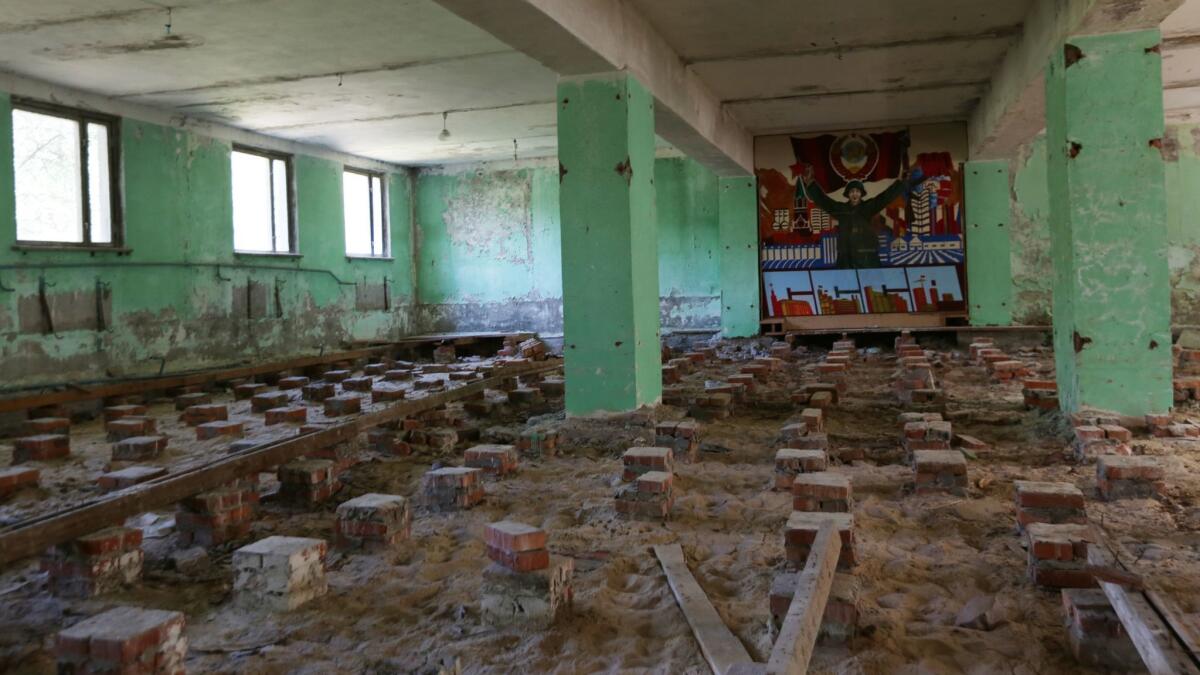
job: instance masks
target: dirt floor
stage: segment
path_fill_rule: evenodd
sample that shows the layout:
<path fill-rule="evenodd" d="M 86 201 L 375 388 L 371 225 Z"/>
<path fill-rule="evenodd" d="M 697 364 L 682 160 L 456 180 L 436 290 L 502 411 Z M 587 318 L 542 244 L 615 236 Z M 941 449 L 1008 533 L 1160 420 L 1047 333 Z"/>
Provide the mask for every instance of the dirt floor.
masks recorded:
<path fill-rule="evenodd" d="M 561 419 L 561 400 L 480 422 L 484 439 L 509 435 L 529 417 L 562 428 L 564 447 L 558 456 L 524 457 L 518 476 L 487 482 L 487 500 L 471 511 L 448 514 L 415 513 L 411 543 L 400 555 L 328 555 L 330 594 L 287 615 L 253 615 L 232 606 L 229 545 L 213 550 L 207 570 L 184 575 L 173 569 L 169 511 L 148 519 L 146 568 L 142 585 L 100 600 L 65 601 L 50 596 L 34 560 L 0 571 L 0 672 L 54 673 L 51 641 L 56 630 L 119 603 L 185 611 L 191 672 L 266 673 L 606 672 L 709 673 L 650 546 L 678 541 L 698 581 L 729 626 L 759 662 L 768 658 L 774 635 L 766 602 L 772 578 L 784 566 L 783 527 L 791 508 L 791 495 L 770 490 L 779 428 L 797 412 L 787 396 L 801 384 L 817 380 L 810 367 L 822 354 L 816 349 L 800 356 L 728 420 L 704 424 L 700 462 L 677 466 L 674 515 L 666 524 L 618 520 L 612 503 L 620 475 L 620 454 L 627 446 L 654 444 L 647 414 L 605 420 Z M 899 412 L 889 381 L 895 362 L 889 348 L 865 351 L 848 375 L 848 393 L 826 416 L 832 450 L 862 447 L 868 459 L 831 468 L 852 477 L 861 584 L 859 634 L 847 644 L 819 647 L 811 673 L 1084 673 L 1067 650 L 1059 593 L 1035 588 L 1026 579 L 1026 553 L 1015 531 L 1012 482 L 1019 479 L 1069 481 L 1085 491 L 1090 519 L 1129 550 L 1143 572 L 1188 614 L 1200 610 L 1200 442 L 1150 440 L 1145 430 L 1135 431 L 1134 453 L 1161 456 L 1168 469 L 1164 498 L 1103 503 L 1096 498 L 1094 466 L 1075 464 L 1068 452 L 1068 427 L 1059 414 L 1023 410 L 1019 383 L 993 384 L 982 368 L 967 365 L 961 349 L 930 344 L 939 350 L 938 378 L 947 391 L 946 413 L 956 432 L 970 434 L 992 445 L 970 459 L 971 490 L 965 497 L 910 494 L 911 470 L 901 463 Z M 492 629 L 479 619 L 480 574 L 488 562 L 481 539 L 484 525 L 502 518 L 546 528 L 552 553 L 574 558 L 575 613 L 549 630 Z M 306 510 L 265 499 L 250 540 L 276 534 L 331 538 L 335 504 L 370 491 L 415 496 L 422 475 L 433 463 L 461 464 L 461 446 L 453 456 L 384 457 L 370 453 L 344 476 L 345 487 L 326 506 Z M 107 449 L 97 430 L 71 440 L 98 448 L 46 473 L 48 488 L 4 506 L 3 517 L 14 519 L 79 499 L 105 461 Z M 964 604 L 981 597 L 994 598 L 994 627 L 982 630 L 955 626 Z M 741 363 L 726 360 L 684 377 L 693 391 L 736 372 Z M 196 461 L 221 446 L 174 441 L 178 461 Z M 1044 349 L 1008 351 L 1049 373 L 1053 356 Z M 678 419 L 687 411 L 662 406 L 658 419 Z"/>

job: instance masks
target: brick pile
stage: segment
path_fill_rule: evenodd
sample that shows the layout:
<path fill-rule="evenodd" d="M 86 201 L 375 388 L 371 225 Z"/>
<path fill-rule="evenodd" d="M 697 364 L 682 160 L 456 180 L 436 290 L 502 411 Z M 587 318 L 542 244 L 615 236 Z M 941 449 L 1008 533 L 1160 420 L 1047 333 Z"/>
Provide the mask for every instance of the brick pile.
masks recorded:
<path fill-rule="evenodd" d="M 180 547 L 185 548 L 193 546 L 216 546 L 248 535 L 259 499 L 257 478 L 245 478 L 215 490 L 197 494 L 180 501 L 176 513 L 176 529 Z"/>
<path fill-rule="evenodd" d="M 1170 414 L 1147 414 L 1145 419 L 1150 432 L 1155 438 L 1193 439 L 1200 438 L 1200 426 L 1190 422 L 1174 422 Z"/>
<path fill-rule="evenodd" d="M 1159 496 L 1163 490 L 1165 474 L 1164 469 L 1156 458 L 1147 456 L 1133 456 L 1103 455 L 1097 459 L 1097 486 L 1100 496 L 1107 501 L 1128 498 L 1153 498 Z"/>
<path fill-rule="evenodd" d="M 678 421 L 668 421 L 658 422 L 655 427 L 655 446 L 672 448 L 675 462 L 694 462 L 698 460 L 699 454 L 700 439 L 699 435 L 700 427 L 696 421 L 687 419 Z"/>
<path fill-rule="evenodd" d="M 486 526 L 484 536 L 488 556 L 493 562 L 483 571 L 481 587 L 481 615 L 485 624 L 499 626 L 519 623 L 543 628 L 570 613 L 573 601 L 573 560 L 550 555 L 547 549 L 547 536 L 542 529 L 511 521 L 500 521 Z"/>
<path fill-rule="evenodd" d="M 362 400 L 360 396 L 352 394 L 343 394 L 330 397 L 324 400 L 324 414 L 331 417 L 336 416 L 342 416 L 361 412 Z"/>
<path fill-rule="evenodd" d="M 14 440 L 13 461 L 14 465 L 32 461 L 45 461 L 65 458 L 70 455 L 70 444 L 68 435 L 58 434 L 39 434 L 20 438 Z"/>
<path fill-rule="evenodd" d="M 834 513 L 799 511 L 793 511 L 787 520 L 784 539 L 786 556 L 790 568 L 797 571 L 803 569 L 820 526 L 826 522 L 833 522 L 841 542 L 841 551 L 838 564 L 838 569 L 845 571 L 853 568 L 857 563 L 857 553 L 854 532 L 854 519 L 851 513 Z"/>
<path fill-rule="evenodd" d="M 1137 650 L 1104 592 L 1098 589 L 1072 588 L 1062 590 L 1062 602 L 1066 620 L 1068 642 L 1071 652 L 1080 663 L 1096 668 L 1121 672 L 1144 672 L 1145 666 Z"/>
<path fill-rule="evenodd" d="M 332 382 L 322 381 L 317 381 L 304 385 L 301 390 L 303 400 L 317 402 L 321 402 L 333 396 L 337 395 L 338 388 L 336 384 Z"/>
<path fill-rule="evenodd" d="M 304 458 L 291 461 L 278 467 L 277 476 L 280 484 L 278 494 L 281 500 L 294 504 L 305 505 L 320 503 L 328 499 L 342 487 L 338 476 L 339 471 L 335 461 L 328 459 L 318 459 Z"/>
<path fill-rule="evenodd" d="M 156 432 L 156 422 L 152 418 L 137 416 L 126 416 L 106 423 L 107 441 L 117 441 L 132 437 L 152 435 Z"/>
<path fill-rule="evenodd" d="M 928 494 L 940 492 L 947 492 L 958 495 L 964 495 L 969 485 L 966 458 L 960 450 L 915 450 L 912 454 L 912 459 L 916 494 Z"/>
<path fill-rule="evenodd" d="M 1014 481 L 1017 525 L 1019 532 L 1024 532 L 1025 528 L 1033 523 L 1066 524 L 1087 524 L 1084 495 L 1077 487 L 1069 483 L 1029 481 Z"/>
<path fill-rule="evenodd" d="M 798 511 L 850 513 L 854 510 L 850 477 L 843 474 L 827 471 L 817 471 L 813 472 L 803 471 L 794 476 L 791 488 L 793 499 L 793 510 Z"/>
<path fill-rule="evenodd" d="M 190 406 L 184 409 L 180 417 L 180 421 L 184 422 L 187 426 L 197 426 L 203 423 L 228 419 L 228 410 L 227 406 L 220 404 L 201 404 Z"/>
<path fill-rule="evenodd" d="M 195 427 L 197 440 L 209 440 L 221 437 L 240 438 L 244 436 L 245 430 L 244 422 L 234 421 L 215 421 L 201 424 Z"/>
<path fill-rule="evenodd" d="M 335 545 L 342 549 L 391 550 L 408 540 L 411 534 L 411 512 L 407 499 L 403 496 L 369 493 L 341 503 L 337 508 L 334 526 Z"/>
<path fill-rule="evenodd" d="M 828 458 L 825 449 L 812 448 L 806 449 L 802 448 L 784 447 L 776 452 L 774 470 L 774 489 L 781 491 L 791 491 L 793 487 L 793 481 L 799 474 L 825 471 L 828 467 Z"/>
<path fill-rule="evenodd" d="M 60 417 L 39 417 L 41 418 L 30 419 L 25 421 L 22 426 L 22 434 L 30 436 L 41 434 L 58 434 L 65 435 L 69 434 L 71 423 L 70 418 Z"/>
<path fill-rule="evenodd" d="M 1065 523 L 1061 524 L 1031 523 L 1025 528 L 1028 548 L 1028 575 L 1035 585 L 1056 588 L 1088 588 L 1096 585 L 1092 573 L 1087 570 L 1087 545 L 1093 540 L 1090 525 Z"/>
<path fill-rule="evenodd" d="M 303 376 L 287 376 L 279 379 L 276 386 L 281 390 L 285 391 L 290 390 L 301 389 L 310 382 L 310 378 Z"/>
<path fill-rule="evenodd" d="M 923 353 L 920 355 L 898 356 L 897 367 L 892 376 L 893 388 L 898 400 L 903 404 L 940 404 L 944 402 L 944 392 L 938 388 L 933 373 L 933 365 Z"/>
<path fill-rule="evenodd" d="M 286 407 L 291 401 L 291 395 L 285 391 L 272 391 L 270 392 L 262 392 L 252 395 L 251 399 L 251 408 L 253 412 L 264 413 L 268 410 L 275 408 Z"/>
<path fill-rule="evenodd" d="M 21 466 L 14 466 L 9 468 L 0 469 L 0 500 L 6 499 L 15 493 L 26 488 L 34 488 L 38 486 L 40 473 L 37 469 Z"/>
<path fill-rule="evenodd" d="M 57 672 L 63 675 L 81 675 L 95 673 L 139 673 L 173 675 L 185 672 L 188 641 L 184 634 L 185 616 L 180 612 L 128 607 L 115 607 L 60 631 L 56 636 L 54 652 L 57 662 Z"/>
<path fill-rule="evenodd" d="M 132 466 L 126 468 L 102 474 L 97 481 L 98 487 L 105 492 L 123 489 L 167 475 L 167 471 L 164 467 L 141 466 Z"/>
<path fill-rule="evenodd" d="M 854 637 L 857 633 L 861 587 L 861 581 L 852 574 L 840 572 L 835 574 L 821 622 L 818 638 L 818 644 L 843 644 Z M 769 601 L 770 613 L 775 626 L 781 627 L 795 595 L 799 576 L 799 572 L 781 571 L 775 575 L 769 593 Z"/>
<path fill-rule="evenodd" d="M 1133 437 L 1129 430 L 1114 423 L 1099 423 L 1097 424 L 1081 424 L 1074 427 L 1074 437 L 1071 446 L 1075 459 L 1080 462 L 1093 461 L 1102 456 L 1111 454 L 1128 456 L 1132 454 L 1132 450 L 1127 443 Z"/>
<path fill-rule="evenodd" d="M 905 456 L 911 459 L 915 451 L 924 450 L 950 450 L 953 437 L 952 423 L 941 419 L 939 413 L 939 419 L 933 420 L 910 421 L 903 423 L 902 444 L 905 451 Z"/>
<path fill-rule="evenodd" d="M 620 487 L 615 496 L 615 508 L 620 517 L 637 519 L 665 519 L 669 517 L 675 498 L 673 482 L 674 452 L 670 447 L 631 447 L 623 455 L 623 480 L 633 484 Z"/>
<path fill-rule="evenodd" d="M 1027 409 L 1058 410 L 1059 406 L 1057 384 L 1055 380 L 1025 378 L 1022 383 L 1023 403 Z"/>
<path fill-rule="evenodd" d="M 733 401 L 733 395 L 728 393 L 712 393 L 707 391 L 704 393 L 696 396 L 688 412 L 688 416 L 704 421 L 724 419 L 730 417 Z"/>
<path fill-rule="evenodd" d="M 233 553 L 232 564 L 234 571 L 234 590 L 236 601 L 243 609 L 254 610 L 265 608 L 272 611 L 281 612 L 293 610 L 312 600 L 324 595 L 328 590 L 325 569 L 326 541 L 318 539 L 280 536 L 271 536 L 238 549 Z"/>
<path fill-rule="evenodd" d="M 538 338 L 530 338 L 518 344 L 517 349 L 517 354 L 522 358 L 528 359 L 532 361 L 540 361 L 545 360 L 548 352 L 546 344 Z"/>
<path fill-rule="evenodd" d="M 426 472 L 422 481 L 422 505 L 434 511 L 451 511 L 471 508 L 483 501 L 485 493 L 481 480 L 482 473 L 481 469 L 466 467 L 443 467 Z"/>
<path fill-rule="evenodd" d="M 111 527 L 50 548 L 40 560 L 40 569 L 48 574 L 48 584 L 52 593 L 62 597 L 87 598 L 111 592 L 135 583 L 141 578 L 144 556 L 142 549 L 142 530 L 134 528 Z"/>
<path fill-rule="evenodd" d="M 259 394 L 264 393 L 269 387 L 264 383 L 244 383 L 236 385 L 233 390 L 235 400 L 248 400 Z"/>
<path fill-rule="evenodd" d="M 126 417 L 135 416 L 144 416 L 147 411 L 147 406 L 139 404 L 120 404 L 106 407 L 103 412 L 105 421 L 109 422 Z"/>
<path fill-rule="evenodd" d="M 465 466 L 479 469 L 487 474 L 499 477 L 508 475 L 516 472 L 518 468 L 518 455 L 514 445 L 488 444 L 474 446 L 468 449 L 465 454 Z"/>
<path fill-rule="evenodd" d="M 794 353 L 791 345 L 786 342 L 773 342 L 769 348 L 769 353 L 771 357 L 785 361 L 791 361 L 794 357 Z"/>
<path fill-rule="evenodd" d="M 265 425 L 270 426 L 281 424 L 305 424 L 308 420 L 307 414 L 308 408 L 301 405 L 295 405 L 269 409 L 265 413 Z"/>
<path fill-rule="evenodd" d="M 557 376 L 545 376 L 537 385 L 544 395 L 549 398 L 559 398 L 565 396 L 565 378 Z"/>
<path fill-rule="evenodd" d="M 558 430 L 550 429 L 535 429 L 522 431 L 515 442 L 516 447 L 521 453 L 532 454 L 556 454 L 560 438 Z"/>
<path fill-rule="evenodd" d="M 846 388 L 844 379 L 839 382 L 817 382 L 804 384 L 799 391 L 793 393 L 790 398 L 792 402 L 799 407 L 810 407 L 824 409 L 836 404 L 840 397 L 840 393 Z"/>

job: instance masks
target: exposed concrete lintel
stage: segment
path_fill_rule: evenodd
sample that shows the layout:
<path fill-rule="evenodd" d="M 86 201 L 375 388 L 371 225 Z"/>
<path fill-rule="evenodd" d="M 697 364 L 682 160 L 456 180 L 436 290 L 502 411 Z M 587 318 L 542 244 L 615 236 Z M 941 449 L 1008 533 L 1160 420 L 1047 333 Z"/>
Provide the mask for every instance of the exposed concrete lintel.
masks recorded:
<path fill-rule="evenodd" d="M 439 4 L 565 77 L 625 69 L 636 77 L 655 98 L 657 134 L 722 177 L 753 174 L 753 139 L 694 72 L 690 71 L 679 56 L 644 17 L 622 0 L 513 0 L 501 3 L 490 0 L 435 0 Z"/>
<path fill-rule="evenodd" d="M 1045 126 L 1044 71 L 1054 49 L 1068 36 L 1140 30 L 1157 27 L 1168 15 L 1182 4 L 1184 0 L 1058 0 L 1054 2 L 1040 0 L 1031 4 L 1021 37 L 1009 50 L 991 80 L 991 87 L 978 104 L 969 121 L 970 158 L 974 160 L 1007 158 L 1015 154 L 1016 148 L 1040 132 Z"/>

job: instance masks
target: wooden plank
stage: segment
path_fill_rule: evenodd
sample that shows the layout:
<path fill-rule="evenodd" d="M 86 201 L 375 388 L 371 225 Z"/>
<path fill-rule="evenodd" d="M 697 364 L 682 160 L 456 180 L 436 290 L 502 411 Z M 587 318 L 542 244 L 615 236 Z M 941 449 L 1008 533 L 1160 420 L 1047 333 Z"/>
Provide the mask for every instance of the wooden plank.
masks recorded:
<path fill-rule="evenodd" d="M 832 586 L 841 549 L 841 539 L 833 522 L 825 522 L 820 527 L 798 581 L 796 591 L 767 664 L 766 673 L 770 675 L 800 675 L 807 672 Z"/>
<path fill-rule="evenodd" d="M 702 653 L 715 675 L 725 675 L 735 664 L 753 661 L 745 647 L 725 624 L 688 568 L 681 548 L 678 544 L 654 545 L 654 550 L 666 575 L 668 583 L 699 644 Z"/>
<path fill-rule="evenodd" d="M 1197 635 L 1196 627 L 1184 618 L 1184 614 L 1175 602 L 1158 588 L 1152 579 L 1142 579 L 1144 588 L 1140 588 L 1147 600 L 1174 635 L 1176 639 L 1196 663 L 1200 665 L 1200 635 Z M 1115 555 L 1117 565 L 1131 574 L 1135 574 L 1136 558 L 1123 546 L 1109 539 L 1107 549 Z M 1127 588 L 1130 584 L 1124 584 Z"/>
<path fill-rule="evenodd" d="M 29 519 L 0 530 L 0 565 L 42 552 L 49 546 L 68 541 L 106 527 L 122 523 L 127 518 L 172 504 L 192 495 L 219 487 L 236 479 L 257 473 L 319 449 L 351 440 L 361 432 L 385 422 L 404 418 L 474 394 L 507 378 L 550 371 L 562 367 L 560 360 L 509 367 L 491 377 L 446 391 L 418 398 L 400 401 L 380 411 L 359 416 L 316 432 L 268 444 L 129 488 L 75 507 Z"/>
<path fill-rule="evenodd" d="M 235 379 L 299 368 L 377 355 L 396 347 L 390 345 L 373 347 L 315 356 L 302 357 L 256 365 L 195 372 L 186 374 L 126 380 L 109 384 L 98 384 L 85 388 L 69 385 L 67 390 L 0 397 L 0 413 L 115 396 L 119 396 L 207 383 L 220 380 Z"/>
<path fill-rule="evenodd" d="M 1109 600 L 1151 675 L 1200 675 L 1200 669 L 1178 642 L 1143 595 L 1112 582 L 1098 580 L 1098 584 Z M 1114 557 L 1102 543 L 1088 546 L 1088 564 L 1104 567 L 1115 567 Z"/>

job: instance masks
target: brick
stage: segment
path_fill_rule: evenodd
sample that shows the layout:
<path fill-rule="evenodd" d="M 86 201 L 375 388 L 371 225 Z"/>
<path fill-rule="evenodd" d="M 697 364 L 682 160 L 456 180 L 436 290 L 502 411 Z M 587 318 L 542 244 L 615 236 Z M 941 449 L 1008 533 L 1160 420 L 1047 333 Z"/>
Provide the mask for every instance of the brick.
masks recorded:
<path fill-rule="evenodd" d="M 1076 440 L 1082 441 L 1103 440 L 1106 436 L 1104 430 L 1098 426 L 1090 425 L 1081 425 L 1074 428 Z"/>
<path fill-rule="evenodd" d="M 1029 481 L 1019 481 L 1014 481 L 1016 505 L 1023 507 L 1077 509 L 1083 509 L 1085 505 L 1084 495 L 1077 487 L 1069 483 Z"/>
<path fill-rule="evenodd" d="M 367 392 L 371 391 L 374 385 L 374 378 L 367 376 L 363 377 L 352 377 L 342 380 L 341 384 L 343 391 L 348 391 Z"/>
<path fill-rule="evenodd" d="M 304 406 L 296 405 L 298 406 L 288 406 L 270 409 L 265 412 L 265 425 L 270 426 L 288 423 L 296 423 L 303 424 L 307 422 L 307 415 L 308 409 Z"/>
<path fill-rule="evenodd" d="M 61 434 L 40 434 L 19 438 L 14 441 L 13 460 L 14 465 L 30 461 L 44 461 L 64 458 L 70 455 L 69 437 Z"/>
<path fill-rule="evenodd" d="M 167 475 L 167 471 L 164 467 L 134 466 L 102 474 L 97 481 L 98 487 L 105 492 L 122 489 Z"/>
<path fill-rule="evenodd" d="M 1104 432 L 1105 438 L 1115 440 L 1122 442 L 1128 442 L 1132 440 L 1132 435 L 1131 431 L 1119 425 L 1105 424 L 1099 426 Z"/>
<path fill-rule="evenodd" d="M 818 408 L 807 408 L 802 411 L 800 416 L 801 420 L 806 426 L 808 430 L 815 432 L 824 432 L 824 413 L 822 409 Z"/>
<path fill-rule="evenodd" d="M 502 476 L 516 471 L 518 464 L 518 456 L 514 445 L 504 445 L 487 444 L 474 446 L 465 452 L 465 463 L 467 467 L 477 468 L 491 475 Z"/>
<path fill-rule="evenodd" d="M 59 673 L 183 673 L 187 653 L 188 641 L 184 634 L 185 616 L 179 612 L 128 607 L 116 607 L 80 622 L 59 632 L 55 639 L 55 652 Z"/>
<path fill-rule="evenodd" d="M 854 519 L 851 513 L 825 513 L 793 511 L 789 517 L 785 526 L 784 539 L 787 560 L 792 569 L 802 569 L 821 525 L 827 522 L 833 522 L 841 541 L 841 553 L 839 557 L 838 569 L 849 570 L 857 564 L 857 557 L 854 533 Z"/>
<path fill-rule="evenodd" d="M 105 421 L 112 421 L 131 416 L 141 416 L 146 414 L 147 410 L 146 406 L 135 404 L 126 404 L 122 405 L 110 406 L 104 409 L 104 417 Z"/>
<path fill-rule="evenodd" d="M 826 452 L 818 449 L 782 448 L 775 453 L 775 490 L 790 490 L 795 476 L 801 473 L 821 472 L 826 470 L 828 461 Z"/>
<path fill-rule="evenodd" d="M 407 499 L 401 496 L 373 493 L 369 493 L 340 504 L 337 509 L 335 524 L 335 543 L 339 548 L 356 549 L 391 549 L 406 541 L 411 533 L 411 512 Z"/>
<path fill-rule="evenodd" d="M 987 450 L 991 447 L 985 442 L 972 436 L 964 434 L 956 434 L 955 439 L 959 447 L 974 451 L 982 451 Z"/>
<path fill-rule="evenodd" d="M 270 409 L 282 407 L 286 407 L 291 400 L 291 395 L 286 391 L 274 391 L 255 394 L 251 399 L 251 409 L 255 412 L 262 413 Z"/>
<path fill-rule="evenodd" d="M 481 469 L 468 467 L 444 467 L 427 472 L 422 479 L 422 504 L 434 511 L 446 511 L 472 508 L 484 499 L 485 493 L 480 480 L 482 473 Z"/>
<path fill-rule="evenodd" d="M 372 403 L 379 403 L 402 400 L 406 395 L 406 389 L 399 387 L 382 384 L 372 386 L 371 393 L 371 399 Z"/>
<path fill-rule="evenodd" d="M 853 507 L 851 483 L 848 477 L 842 474 L 824 471 L 797 474 L 794 478 L 791 487 L 793 498 L 793 509 L 799 511 L 840 512 L 851 512 Z"/>
<path fill-rule="evenodd" d="M 329 382 L 338 383 L 342 382 L 350 377 L 352 373 L 347 369 L 335 369 L 324 372 L 323 379 Z"/>
<path fill-rule="evenodd" d="M 136 436 L 152 435 L 156 430 L 156 425 L 153 419 L 142 417 L 124 417 L 106 423 L 107 438 L 111 441 L 116 441 Z"/>
<path fill-rule="evenodd" d="M 111 456 L 114 461 L 139 461 L 158 458 L 168 445 L 168 437 L 159 435 L 150 435 L 148 436 L 135 436 L 121 440 L 114 444 Z"/>
<path fill-rule="evenodd" d="M 1101 497 L 1106 500 L 1113 500 L 1127 498 L 1153 498 L 1161 493 L 1164 485 L 1165 471 L 1157 459 L 1153 457 L 1137 456 L 1102 455 L 1097 460 L 1097 486 Z"/>
<path fill-rule="evenodd" d="M 251 399 L 255 396 L 266 391 L 269 387 L 264 383 L 246 383 L 237 385 L 233 388 L 233 392 L 235 400 L 246 400 Z"/>
<path fill-rule="evenodd" d="M 71 423 L 70 418 L 56 417 L 44 417 L 27 420 L 23 423 L 22 430 L 24 434 L 30 436 L 44 434 L 52 434 L 65 435 L 69 434 Z"/>
<path fill-rule="evenodd" d="M 193 406 L 211 404 L 212 400 L 211 395 L 205 392 L 194 392 L 190 393 L 184 393 L 175 397 L 174 401 L 174 405 L 177 411 L 184 411 Z"/>
<path fill-rule="evenodd" d="M 336 395 L 338 390 L 337 385 L 331 382 L 319 381 L 307 384 L 302 387 L 302 399 L 309 401 L 320 402 Z"/>
<path fill-rule="evenodd" d="M 227 436 L 241 438 L 244 434 L 244 423 L 232 421 L 216 421 L 203 424 L 196 427 L 196 436 L 198 440 L 208 440 L 222 436 Z"/>
<path fill-rule="evenodd" d="M 1066 620 L 1068 643 L 1076 660 L 1085 665 L 1107 671 L 1128 672 L 1143 672 L 1145 666 L 1133 643 L 1104 593 L 1100 589 L 1068 588 L 1061 591 L 1062 603 Z"/>
<path fill-rule="evenodd" d="M 668 494 L 672 492 L 673 484 L 673 474 L 662 471 L 649 471 L 638 476 L 636 480 L 636 490 L 640 493 L 659 493 Z"/>
<path fill-rule="evenodd" d="M 569 558 L 550 555 L 545 568 L 527 572 L 520 572 L 499 563 L 491 563 L 483 570 L 480 588 L 481 598 L 480 612 L 483 623 L 490 626 L 522 625 L 531 628 L 544 629 L 568 616 L 571 612 L 574 594 L 573 587 L 573 561 Z"/>
<path fill-rule="evenodd" d="M 963 494 L 968 486 L 966 457 L 958 450 L 913 450 L 913 468 L 915 476 L 915 489 L 918 494 L 938 492 L 950 492 L 956 494 Z"/>
<path fill-rule="evenodd" d="M 180 419 L 189 426 L 197 426 L 203 423 L 228 419 L 228 410 L 227 406 L 220 404 L 202 404 L 191 406 L 185 409 Z"/>
<path fill-rule="evenodd" d="M 344 394 L 338 396 L 330 397 L 324 401 L 324 411 L 326 416 L 339 416 L 357 413 L 361 411 L 362 399 L 355 395 Z"/>
<path fill-rule="evenodd" d="M 650 447 L 640 446 L 628 448 L 622 457 L 624 469 L 623 479 L 627 481 L 635 480 L 636 476 L 651 471 L 658 471 L 673 472 L 674 466 L 674 454 L 672 449 L 663 447 Z"/>
<path fill-rule="evenodd" d="M 290 376 L 279 379 L 277 385 L 279 389 L 285 391 L 289 390 L 300 389 L 311 382 L 308 377 L 300 376 Z"/>
<path fill-rule="evenodd" d="M 37 487 L 40 475 L 37 469 L 21 466 L 15 466 L 7 468 L 0 469 L 0 499 L 4 499 L 21 489 Z"/>
<path fill-rule="evenodd" d="M 272 536 L 236 550 L 233 555 L 235 601 L 243 608 L 253 610 L 264 608 L 278 612 L 290 611 L 326 594 L 328 590 L 324 564 L 327 547 L 324 540 L 310 538 Z"/>
<path fill-rule="evenodd" d="M 543 398 L 540 389 L 529 387 L 518 387 L 508 392 L 509 401 L 515 404 L 525 405 L 540 402 Z"/>
<path fill-rule="evenodd" d="M 141 530 L 134 528 L 110 527 L 52 547 L 41 557 L 40 568 L 48 574 L 48 584 L 52 593 L 60 597 L 87 598 L 110 593 L 137 582 L 141 576 L 144 559 Z"/>
<path fill-rule="evenodd" d="M 547 535 L 543 529 L 517 522 L 505 520 L 492 523 L 484 527 L 484 540 L 487 546 L 510 552 L 519 552 L 545 549 L 547 544 Z"/>

